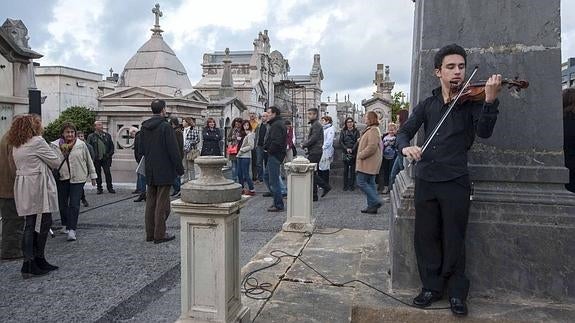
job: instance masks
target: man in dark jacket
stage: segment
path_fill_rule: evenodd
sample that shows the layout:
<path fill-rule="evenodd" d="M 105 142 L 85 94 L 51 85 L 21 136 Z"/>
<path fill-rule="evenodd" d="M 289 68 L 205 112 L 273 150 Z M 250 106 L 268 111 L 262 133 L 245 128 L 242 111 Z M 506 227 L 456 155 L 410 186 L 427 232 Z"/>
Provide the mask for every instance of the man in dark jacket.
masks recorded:
<path fill-rule="evenodd" d="M 177 117 L 170 117 L 170 125 L 174 128 L 178 145 L 179 152 L 182 159 L 183 161 L 184 151 L 184 143 L 183 130 L 181 126 Z M 180 195 L 181 183 L 181 177 L 177 176 L 173 184 L 173 192 L 170 196 L 178 196 Z"/>
<path fill-rule="evenodd" d="M 281 165 L 286 155 L 286 147 L 287 129 L 283 120 L 280 116 L 280 111 L 276 106 L 272 106 L 267 109 L 268 115 L 268 121 L 269 127 L 266 134 L 263 148 L 267 154 L 267 170 L 271 192 L 273 194 L 274 202 L 273 206 L 268 209 L 269 212 L 278 212 L 283 211 L 284 206 L 280 181 L 280 171 Z"/>
<path fill-rule="evenodd" d="M 154 115 L 149 119 L 142 123 L 141 137 L 139 145 L 142 153 L 145 159 L 145 171 L 148 188 L 147 189 L 147 198 L 145 215 L 146 241 L 154 241 L 154 243 L 161 243 L 175 239 L 175 236 L 167 234 L 165 222 L 169 215 L 170 211 L 170 189 L 173 184 L 176 177 L 184 174 L 184 170 L 175 131 L 165 119 L 165 101 L 157 99 L 151 102 L 151 108 Z"/>
<path fill-rule="evenodd" d="M 95 153 L 94 160 L 94 164 L 97 175 L 97 194 L 101 194 L 103 193 L 101 172 L 104 171 L 108 193 L 115 193 L 112 182 L 112 178 L 110 170 L 112 162 L 112 157 L 115 151 L 114 144 L 110 134 L 103 130 L 103 125 L 101 121 L 96 121 L 94 124 L 94 132 L 88 136 L 87 143 L 92 146 Z"/>
<path fill-rule="evenodd" d="M 302 144 L 302 148 L 307 149 L 308 159 L 311 163 L 315 163 L 319 165 L 323 151 L 323 128 L 319 121 L 317 108 L 310 108 L 307 112 L 310 128 L 308 138 L 308 140 Z M 318 201 L 318 186 L 323 189 L 322 197 L 326 196 L 331 189 L 331 186 L 322 179 L 318 174 L 316 169 L 314 173 L 313 186 L 313 201 Z"/>

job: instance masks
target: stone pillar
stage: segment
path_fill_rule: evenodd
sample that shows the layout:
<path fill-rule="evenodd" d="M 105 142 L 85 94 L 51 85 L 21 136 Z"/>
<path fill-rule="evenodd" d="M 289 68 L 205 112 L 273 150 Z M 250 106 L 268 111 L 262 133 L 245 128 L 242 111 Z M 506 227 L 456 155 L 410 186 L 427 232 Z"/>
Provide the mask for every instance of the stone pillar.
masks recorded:
<path fill-rule="evenodd" d="M 239 213 L 247 198 L 241 196 L 241 186 L 223 177 L 221 169 L 228 161 L 223 157 L 200 157 L 194 161 L 201 168 L 201 178 L 185 183 L 182 188 L 182 199 L 171 202 L 175 213 L 181 217 L 181 313 L 179 322 L 248 322 L 250 317 L 249 309 L 241 303 L 240 290 L 240 274 L 241 270 L 239 257 L 240 223 Z"/>
<path fill-rule="evenodd" d="M 309 160 L 301 156 L 297 156 L 291 163 L 285 163 L 285 169 L 287 174 L 288 180 L 287 218 L 282 227 L 283 231 L 296 232 L 313 232 L 315 225 L 315 218 L 313 214 L 313 174 L 317 166 L 317 163 L 310 163 Z"/>
<path fill-rule="evenodd" d="M 478 138 L 469 154 L 469 165 L 474 191 L 466 240 L 467 274 L 471 281 L 471 295 L 495 296 L 515 295 L 563 300 L 575 297 L 575 258 L 570 256 L 575 242 L 575 196 L 562 187 L 568 176 L 563 164 L 563 153 L 561 86 L 560 0 L 493 1 L 489 0 L 418 0 L 415 4 L 415 17 L 412 80 L 412 106 L 426 98 L 439 83 L 432 73 L 434 55 L 440 47 L 455 42 L 468 50 L 468 66 L 480 66 L 476 80 L 483 79 L 493 73 L 499 73 L 508 78 L 518 77 L 530 81 L 530 86 L 520 99 L 513 98 L 504 89 L 500 95 L 500 114 L 492 137 L 486 140 Z M 413 195 L 413 180 L 407 171 L 403 171 L 397 179 L 392 194 L 391 245 L 392 289 L 416 288 L 420 286 L 413 247 L 414 214 Z"/>

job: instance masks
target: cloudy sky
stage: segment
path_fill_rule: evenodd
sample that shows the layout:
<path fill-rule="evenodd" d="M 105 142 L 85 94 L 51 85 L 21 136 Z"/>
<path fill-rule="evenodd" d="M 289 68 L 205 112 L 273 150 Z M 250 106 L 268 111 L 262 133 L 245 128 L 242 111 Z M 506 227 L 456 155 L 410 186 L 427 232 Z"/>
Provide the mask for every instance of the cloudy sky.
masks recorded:
<path fill-rule="evenodd" d="M 409 91 L 413 16 L 414 6 L 411 0 L 361 0 L 355 1 L 333 0 L 164 0 L 160 2 L 163 15 L 161 22 L 165 40 L 174 50 L 186 68 L 193 85 L 201 78 L 202 53 L 228 48 L 235 50 L 251 50 L 253 40 L 261 30 L 269 29 L 272 48 L 281 51 L 290 62 L 292 74 L 308 74 L 311 68 L 314 53 L 320 53 L 325 77 L 323 99 L 350 94 L 353 101 L 360 103 L 361 99 L 370 97 L 374 89 L 372 82 L 376 64 L 381 63 L 391 66 L 391 75 L 396 83 L 395 90 Z M 155 21 L 151 10 L 156 1 L 128 0 L 0 0 L 2 21 L 8 17 L 23 20 L 29 30 L 31 48 L 45 55 L 39 62 L 43 65 L 64 65 L 106 74 L 111 66 L 119 74 L 128 60 L 150 36 L 149 30 Z M 575 0 L 562 0 L 562 35 L 563 59 L 575 56 Z"/>

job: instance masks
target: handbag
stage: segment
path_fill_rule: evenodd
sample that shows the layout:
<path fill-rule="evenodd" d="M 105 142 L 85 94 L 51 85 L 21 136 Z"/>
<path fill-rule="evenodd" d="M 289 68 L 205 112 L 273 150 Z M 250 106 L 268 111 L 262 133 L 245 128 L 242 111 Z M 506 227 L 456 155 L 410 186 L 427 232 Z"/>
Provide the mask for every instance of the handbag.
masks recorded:
<path fill-rule="evenodd" d="M 193 147 L 186 155 L 186 157 L 187 161 L 191 161 L 192 162 L 200 156 L 200 151 L 198 149 L 194 148 Z"/>
<path fill-rule="evenodd" d="M 236 144 L 234 145 L 228 145 L 227 149 L 226 151 L 228 155 L 237 155 L 238 151 L 238 145 Z"/>
<path fill-rule="evenodd" d="M 69 160 L 68 159 L 69 155 L 66 155 L 64 159 L 61 163 L 57 169 L 53 169 L 52 171 L 54 178 L 56 181 L 60 181 L 60 171 L 66 161 L 66 163 L 70 172 Z"/>

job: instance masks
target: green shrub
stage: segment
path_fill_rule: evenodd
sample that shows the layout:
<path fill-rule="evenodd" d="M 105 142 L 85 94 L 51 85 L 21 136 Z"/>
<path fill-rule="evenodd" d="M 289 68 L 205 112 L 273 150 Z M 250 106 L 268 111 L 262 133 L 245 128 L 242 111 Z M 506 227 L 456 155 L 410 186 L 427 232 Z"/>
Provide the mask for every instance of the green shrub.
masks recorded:
<path fill-rule="evenodd" d="M 49 141 L 53 141 L 60 137 L 61 125 L 65 122 L 72 122 L 77 128 L 77 130 L 84 131 L 86 138 L 89 133 L 93 132 L 93 125 L 95 121 L 96 112 L 82 106 L 72 106 L 62 112 L 58 118 L 47 125 L 44 130 L 44 138 Z"/>

